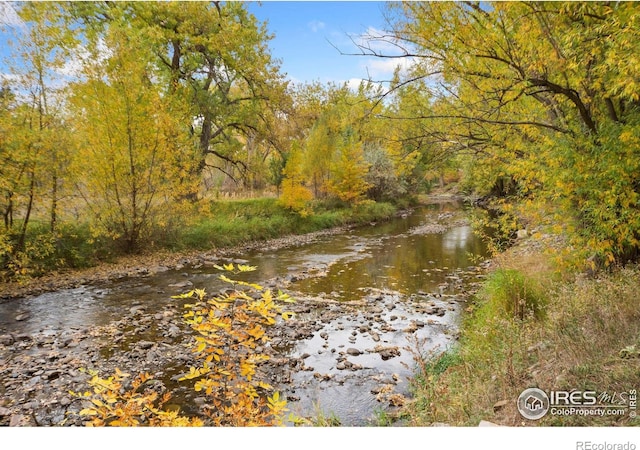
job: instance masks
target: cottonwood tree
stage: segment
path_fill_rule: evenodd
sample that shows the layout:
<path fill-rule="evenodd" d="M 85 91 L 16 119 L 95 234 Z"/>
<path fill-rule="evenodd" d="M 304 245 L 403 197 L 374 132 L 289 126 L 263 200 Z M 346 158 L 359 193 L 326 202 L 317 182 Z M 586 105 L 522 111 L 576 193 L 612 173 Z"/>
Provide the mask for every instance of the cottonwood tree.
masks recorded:
<path fill-rule="evenodd" d="M 7 57 L 7 64 L 11 72 L 2 88 L 0 112 L 0 158 L 2 162 L 0 188 L 2 192 L 2 202 L 4 229 L 2 265 L 14 272 L 24 272 L 28 263 L 28 254 L 32 250 L 40 254 L 51 250 L 51 239 L 44 245 L 28 245 L 28 233 L 36 211 L 48 209 L 49 228 L 52 235 L 56 232 L 60 200 L 63 194 L 62 180 L 68 160 L 64 143 L 67 137 L 62 110 L 61 84 L 56 82 L 63 71 L 66 53 L 64 43 L 73 43 L 73 37 L 65 28 L 61 10 L 38 3 L 27 2 L 16 7 L 23 26 L 13 26 L 14 35 Z"/>
<path fill-rule="evenodd" d="M 122 242 L 125 250 L 131 252 L 138 250 L 156 227 L 163 225 L 168 210 L 176 207 L 177 200 L 193 191 L 195 181 L 191 176 L 193 164 L 197 164 L 188 130 L 184 125 L 185 113 L 154 81 L 158 77 L 156 68 L 149 61 L 144 42 L 144 35 L 136 35 L 124 22 L 117 26 L 113 23 L 104 37 L 104 47 L 88 48 L 89 55 L 83 69 L 83 80 L 71 85 L 70 109 L 74 120 L 77 148 L 75 170 L 82 175 L 77 187 L 86 200 L 93 219 L 94 230 L 98 234 L 105 234 Z"/>
<path fill-rule="evenodd" d="M 267 45 L 269 38 L 264 24 L 260 24 L 241 2 L 105 2 L 90 6 L 85 5 L 71 6 L 74 14 L 100 35 L 119 17 L 125 17 L 130 28 L 144 37 L 153 57 L 151 61 L 159 68 L 158 77 L 165 84 L 166 94 L 181 100 L 190 110 L 191 116 L 187 124 L 198 143 L 200 155 L 194 174 L 202 175 L 206 168 L 218 169 L 230 178 L 239 182 L 248 178 L 253 168 L 250 161 L 257 147 L 247 148 L 247 142 L 262 142 L 266 153 L 271 150 L 273 111 L 277 111 L 279 102 L 286 102 L 285 90 L 286 86 L 276 61 L 272 59 Z M 263 161 L 267 158 L 262 155 L 257 161 Z"/>
<path fill-rule="evenodd" d="M 448 150 L 473 153 L 476 178 L 487 187 L 497 180 L 512 179 L 519 194 L 553 203 L 557 208 L 557 218 L 576 239 L 576 243 L 609 262 L 637 257 L 640 240 L 639 200 L 637 139 L 638 95 L 637 60 L 640 10 L 636 4 L 628 2 L 619 3 L 461 2 L 404 2 L 393 5 L 392 31 L 388 38 L 400 51 L 392 56 L 411 56 L 418 61 L 405 83 L 417 79 L 429 79 L 435 88 L 434 108 L 421 114 L 407 115 L 419 120 L 427 120 L 443 137 L 450 136 Z M 363 44 L 363 53 L 383 56 Z"/>

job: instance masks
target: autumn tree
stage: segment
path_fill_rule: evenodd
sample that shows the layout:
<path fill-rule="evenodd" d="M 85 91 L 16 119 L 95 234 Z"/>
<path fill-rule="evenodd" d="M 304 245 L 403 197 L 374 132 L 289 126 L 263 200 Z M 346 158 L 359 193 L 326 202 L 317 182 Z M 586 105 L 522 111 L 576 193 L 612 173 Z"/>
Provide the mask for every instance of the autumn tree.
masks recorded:
<path fill-rule="evenodd" d="M 638 107 L 636 55 L 638 48 L 638 7 L 633 3 L 557 3 L 406 2 L 392 5 L 394 14 L 392 40 L 399 53 L 393 56 L 415 57 L 418 62 L 403 83 L 427 79 L 434 88 L 433 109 L 407 114 L 406 119 L 428 120 L 448 152 L 465 152 L 473 157 L 473 176 L 486 195 L 494 187 L 510 185 L 514 193 L 552 203 L 557 209 L 556 218 L 575 239 L 577 244 L 595 254 L 603 261 L 624 260 L 638 256 L 640 221 L 638 210 L 637 153 L 635 142 Z M 363 45 L 364 53 L 382 55 Z"/>
<path fill-rule="evenodd" d="M 144 36 L 136 34 L 123 23 L 119 26 L 110 26 L 105 42 L 108 49 L 106 56 L 101 46 L 91 47 L 84 63 L 84 80 L 71 85 L 70 107 L 74 118 L 74 128 L 77 138 L 76 170 L 84 174 L 77 186 L 87 202 L 96 234 L 104 234 L 121 241 L 126 251 L 136 251 L 150 235 L 154 227 L 162 225 L 167 208 L 175 208 L 176 201 L 193 191 L 192 167 L 196 162 L 192 144 L 184 124 L 186 113 L 153 81 L 157 77 L 156 68 L 150 63 L 144 47 Z"/>
<path fill-rule="evenodd" d="M 84 5 L 71 6 L 75 14 L 98 30 L 106 30 L 117 16 L 125 17 L 129 26 L 145 39 L 153 58 L 151 62 L 160 69 L 157 74 L 165 85 L 166 93 L 180 99 L 190 110 L 190 120 L 186 123 L 198 144 L 200 155 L 193 174 L 202 176 L 207 168 L 220 171 L 233 180 L 246 183 L 254 169 L 251 162 L 267 160 L 265 154 L 273 150 L 272 122 L 280 102 L 286 102 L 285 84 L 276 62 L 272 59 L 267 45 L 269 38 L 264 24 L 260 24 L 241 2 L 108 2 L 88 8 Z M 262 154 L 253 159 L 260 142 Z"/>
<path fill-rule="evenodd" d="M 332 163 L 332 175 L 328 185 L 329 191 L 335 195 L 341 200 L 349 204 L 355 205 L 360 203 L 364 200 L 366 191 L 370 186 L 365 179 L 369 166 L 365 160 L 363 145 L 352 127 L 347 126 L 342 132 L 341 141 L 338 145 Z"/>
<path fill-rule="evenodd" d="M 302 170 L 303 166 L 303 153 L 299 144 L 294 142 L 289 152 L 286 164 L 283 170 L 282 193 L 279 203 L 285 207 L 290 209 L 304 216 L 308 215 L 310 211 L 309 202 L 313 199 L 313 195 L 311 191 L 306 185 L 306 178 Z"/>
<path fill-rule="evenodd" d="M 15 6 L 23 25 L 14 27 L 15 38 L 7 54 L 11 75 L 2 87 L 0 113 L 0 155 L 3 165 L 1 181 L 4 232 L 3 267 L 9 266 L 10 272 L 27 272 L 30 253 L 42 254 L 51 251 L 57 226 L 61 199 L 65 193 L 62 181 L 68 162 L 65 146 L 68 134 L 64 125 L 64 119 L 61 86 L 56 80 L 64 77 L 66 44 L 73 45 L 74 39 L 70 32 L 66 29 L 61 9 L 43 4 L 29 2 Z M 47 209 L 50 236 L 44 238 L 47 242 L 30 243 L 27 236 L 36 211 Z"/>

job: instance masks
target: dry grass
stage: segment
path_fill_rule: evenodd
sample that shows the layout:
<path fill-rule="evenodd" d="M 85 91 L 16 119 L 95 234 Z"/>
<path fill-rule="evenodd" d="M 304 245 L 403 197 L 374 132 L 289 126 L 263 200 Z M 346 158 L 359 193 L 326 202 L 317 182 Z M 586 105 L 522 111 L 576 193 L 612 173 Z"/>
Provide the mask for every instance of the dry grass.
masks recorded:
<path fill-rule="evenodd" d="M 505 253 L 496 259 L 496 269 L 517 271 L 538 288 L 545 301 L 545 313 L 542 319 L 528 318 L 521 320 L 507 314 L 500 308 L 494 291 L 481 291 L 474 309 L 465 319 L 459 344 L 456 349 L 433 360 L 422 360 L 422 369 L 416 378 L 414 399 L 404 412 L 413 426 L 423 426 L 438 422 L 459 426 L 476 426 L 481 419 L 508 426 L 625 426 L 639 424 L 627 416 L 595 418 L 578 416 L 560 417 L 549 414 L 537 421 L 524 420 L 515 407 L 519 394 L 528 387 L 538 387 L 544 390 L 591 390 L 622 393 L 637 388 L 640 383 L 640 357 L 622 358 L 620 350 L 634 346 L 640 350 L 640 267 L 628 267 L 595 279 L 577 275 L 560 275 L 551 262 L 554 258 L 544 251 L 545 246 L 527 245 Z"/>

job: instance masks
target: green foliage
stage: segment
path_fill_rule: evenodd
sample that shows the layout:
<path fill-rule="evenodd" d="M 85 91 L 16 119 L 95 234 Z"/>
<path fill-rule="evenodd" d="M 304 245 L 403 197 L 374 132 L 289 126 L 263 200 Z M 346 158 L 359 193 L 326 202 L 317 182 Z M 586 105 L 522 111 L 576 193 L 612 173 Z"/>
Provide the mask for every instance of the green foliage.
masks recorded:
<path fill-rule="evenodd" d="M 597 144 L 590 139 L 586 139 L 580 142 L 578 148 L 572 145 L 559 147 L 558 152 L 567 163 L 558 165 L 555 169 L 556 176 L 554 193 L 546 196 L 562 199 L 567 209 L 574 211 L 572 227 L 576 230 L 573 237 L 576 248 L 582 248 L 583 257 L 595 256 L 597 260 L 609 265 L 616 260 L 623 262 L 638 259 L 640 246 L 640 186 L 637 175 L 640 171 L 640 116 L 630 116 L 626 124 L 611 124 L 602 130 Z"/>
<path fill-rule="evenodd" d="M 478 295 L 486 304 L 484 308 L 491 311 L 490 314 L 512 317 L 522 320 L 532 317 L 536 319 L 543 319 L 545 312 L 545 304 L 544 297 L 540 294 L 540 290 L 533 281 L 517 270 L 509 269 L 497 269 L 487 279 Z"/>
<path fill-rule="evenodd" d="M 517 215 L 511 202 L 500 199 L 493 199 L 486 208 L 476 208 L 470 212 L 470 220 L 474 229 L 474 232 L 482 236 L 486 243 L 490 252 L 495 255 L 503 251 L 513 244 L 514 238 L 516 233 L 520 227 L 520 223 Z"/>
<path fill-rule="evenodd" d="M 100 239 L 95 239 L 92 235 L 89 225 L 85 223 L 74 224 L 62 223 L 52 232 L 48 223 L 34 222 L 27 228 L 25 245 L 22 251 L 15 250 L 17 235 L 0 234 L 0 266 L 4 267 L 1 278 L 6 280 L 15 279 L 25 279 L 44 274 L 53 269 L 76 268 L 86 268 L 94 265 L 99 261 L 104 261 L 114 256 L 113 243 Z"/>
<path fill-rule="evenodd" d="M 415 128 L 422 124 L 422 131 L 413 130 L 423 143 L 445 154 L 460 156 L 459 161 L 466 170 L 465 183 L 481 195 L 491 194 L 496 180 L 513 180 L 519 197 L 540 204 L 551 203 L 556 207 L 555 221 L 571 236 L 574 246 L 604 265 L 638 259 L 640 255 L 640 224 L 636 212 L 640 186 L 637 182 L 638 93 L 635 89 L 639 35 L 640 8 L 632 2 L 611 4 L 604 2 L 575 3 L 497 2 L 484 6 L 451 2 L 410 2 L 392 4 L 397 13 L 394 38 L 409 41 L 423 58 L 398 80 L 399 90 L 415 91 L 414 84 L 423 85 L 433 72 L 441 77 L 441 88 L 427 90 L 432 98 L 419 110 L 406 95 L 392 117 L 408 120 Z"/>

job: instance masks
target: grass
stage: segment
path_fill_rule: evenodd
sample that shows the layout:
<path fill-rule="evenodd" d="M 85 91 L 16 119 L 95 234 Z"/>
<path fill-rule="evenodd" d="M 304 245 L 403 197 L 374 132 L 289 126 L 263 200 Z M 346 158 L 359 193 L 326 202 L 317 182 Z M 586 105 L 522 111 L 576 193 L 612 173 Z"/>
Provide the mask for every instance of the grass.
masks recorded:
<path fill-rule="evenodd" d="M 178 235 L 173 247 L 180 249 L 206 249 L 214 247 L 227 247 L 253 241 L 264 240 L 294 234 L 301 234 L 346 225 L 356 225 L 389 218 L 395 213 L 396 207 L 388 203 L 373 203 L 351 208 L 346 207 L 331 209 L 321 204 L 317 206 L 313 214 L 303 217 L 284 208 L 277 203 L 277 199 L 268 198 L 245 200 L 212 202 L 210 209 L 204 217 L 196 217 L 192 224 L 184 228 Z"/>
<path fill-rule="evenodd" d="M 354 207 L 320 202 L 314 205 L 313 214 L 303 217 L 282 207 L 275 198 L 256 198 L 239 200 L 203 201 L 192 207 L 189 214 L 183 210 L 167 212 L 163 220 L 164 226 L 156 225 L 141 247 L 146 254 L 161 251 L 205 250 L 228 247 L 290 235 L 306 233 L 346 225 L 358 225 L 390 218 L 399 207 L 388 203 L 367 203 Z M 32 220 L 27 233 L 27 243 L 23 252 L 10 252 L 0 239 L 0 280 L 27 279 L 39 276 L 58 269 L 75 269 L 92 267 L 102 262 L 111 262 L 124 255 L 122 243 L 112 238 L 93 236 L 88 222 L 61 222 L 55 233 L 51 233 L 48 222 Z"/>
<path fill-rule="evenodd" d="M 549 414 L 537 421 L 526 420 L 517 412 L 516 401 L 523 389 L 536 386 L 544 390 L 594 390 L 600 393 L 621 393 L 637 388 L 640 363 L 637 352 L 626 352 L 640 347 L 640 311 L 637 294 L 640 290 L 640 266 L 622 268 L 595 278 L 588 278 L 579 273 L 569 274 L 556 271 L 549 256 L 539 250 L 528 254 L 505 253 L 498 259 L 499 267 L 487 280 L 463 321 L 460 339 L 456 347 L 436 357 L 425 357 L 413 381 L 413 398 L 403 416 L 412 418 L 410 426 L 423 426 L 441 422 L 457 426 L 477 426 L 481 419 L 508 426 L 621 426 L 638 425 L 638 421 L 626 415 L 605 417 L 557 416 Z M 508 306 L 518 302 L 528 305 L 530 314 L 518 315 Z"/>

